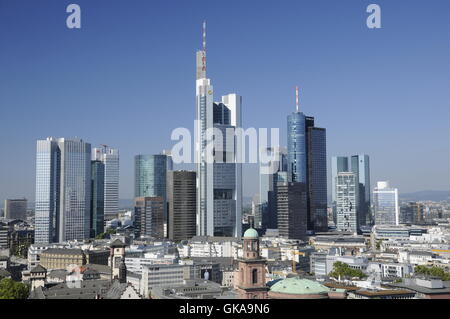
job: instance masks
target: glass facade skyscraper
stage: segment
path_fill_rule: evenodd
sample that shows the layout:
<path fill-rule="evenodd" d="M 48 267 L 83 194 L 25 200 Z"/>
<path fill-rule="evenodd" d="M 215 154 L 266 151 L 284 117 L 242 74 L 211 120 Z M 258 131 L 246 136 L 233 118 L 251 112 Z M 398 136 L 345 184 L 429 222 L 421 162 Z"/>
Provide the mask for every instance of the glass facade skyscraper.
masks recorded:
<path fill-rule="evenodd" d="M 162 197 L 166 200 L 166 180 L 168 156 L 166 155 L 137 155 L 135 158 L 135 197 Z"/>
<path fill-rule="evenodd" d="M 164 230 L 164 220 L 165 202 L 164 198 L 160 197 L 136 197 L 135 200 L 135 234 L 136 238 L 143 237 L 150 237 L 158 239 L 161 239 L 165 237 Z"/>
<path fill-rule="evenodd" d="M 36 185 L 35 208 L 35 243 L 51 243 L 56 241 L 57 235 L 57 220 L 59 209 L 60 173 L 60 149 L 59 151 L 57 140 L 53 138 L 49 138 L 45 140 L 37 140 L 36 167 Z"/>
<path fill-rule="evenodd" d="M 336 178 L 338 173 L 343 172 L 349 172 L 348 157 L 337 156 L 333 156 L 331 160 L 331 195 L 333 214 L 333 219 L 335 224 L 337 223 L 336 214 L 337 210 L 336 209 L 336 203 L 337 199 L 336 194 Z"/>
<path fill-rule="evenodd" d="M 369 220 L 371 203 L 370 178 L 370 171 L 369 156 L 364 154 L 354 155 L 350 157 L 332 157 L 331 164 L 332 203 L 333 211 L 333 217 L 336 224 L 337 218 L 336 201 L 337 203 L 336 186 L 335 182 L 337 175 L 341 172 L 350 172 L 354 173 L 356 180 L 356 204 L 358 232 L 360 227 L 366 225 Z"/>
<path fill-rule="evenodd" d="M 276 194 L 276 188 L 278 180 L 278 173 L 283 172 L 287 173 L 287 150 L 279 146 L 277 150 L 273 147 L 269 147 L 261 150 L 265 157 L 274 159 L 274 161 L 270 161 L 266 164 L 260 162 L 260 170 L 259 177 L 260 183 L 258 209 L 258 218 L 255 217 L 255 227 L 263 229 L 271 228 L 272 229 L 277 228 Z M 272 173 L 272 168 L 275 170 Z"/>
<path fill-rule="evenodd" d="M 204 46 L 202 50 L 197 51 L 196 104 L 195 139 L 196 146 L 195 153 L 195 160 L 197 164 L 197 235 L 204 236 L 231 236 L 240 237 L 242 230 L 242 164 L 238 162 L 238 157 L 235 130 L 241 127 L 241 111 L 242 97 L 236 94 L 230 94 L 223 96 L 221 102 L 213 102 L 213 88 L 211 84 L 211 80 L 206 77 L 206 32 L 204 28 Z M 212 155 L 209 149 L 213 136 L 214 138 Z M 219 139 L 216 135 L 218 131 L 222 132 L 223 139 Z M 227 134 L 230 130 L 233 134 Z"/>
<path fill-rule="evenodd" d="M 355 155 L 351 157 L 351 171 L 356 175 L 357 181 L 357 196 L 358 226 L 367 225 L 367 220 L 369 216 L 370 210 L 371 196 L 370 177 L 369 156 L 367 155 L 361 154 L 359 155 Z"/>
<path fill-rule="evenodd" d="M 378 225 L 399 225 L 400 221 L 400 212 L 398 200 L 398 189 L 390 187 L 388 182 L 378 182 L 373 194 L 374 196 L 374 202 L 375 224 Z"/>
<path fill-rule="evenodd" d="M 35 243 L 42 243 L 61 242 L 71 240 L 83 240 L 90 237 L 90 209 L 91 187 L 91 146 L 80 139 L 59 139 L 49 138 L 37 141 L 36 180 L 36 210 Z"/>
<path fill-rule="evenodd" d="M 119 208 L 119 152 L 117 149 L 113 149 L 106 146 L 102 148 L 93 148 L 93 160 L 101 161 L 104 165 L 104 215 L 106 220 L 110 220 L 117 217 L 118 212 Z"/>
<path fill-rule="evenodd" d="M 317 231 L 328 231 L 327 205 L 327 182 L 326 178 L 327 174 L 326 147 L 326 130 L 323 128 L 316 128 L 314 122 L 314 117 L 306 116 L 301 112 L 298 111 L 298 94 L 297 97 L 297 110 L 288 116 L 287 120 L 288 164 L 288 181 L 295 182 L 305 183 L 307 192 L 307 226 L 308 230 Z"/>
<path fill-rule="evenodd" d="M 289 181 L 307 183 L 307 177 L 306 138 L 306 124 L 305 115 L 301 112 L 294 112 L 288 116 L 287 124 L 288 160 L 288 169 Z"/>
<path fill-rule="evenodd" d="M 82 240 L 90 237 L 90 207 L 91 185 L 91 145 L 79 139 L 60 139 L 58 143 L 61 153 L 60 199 L 59 228 L 59 236 L 58 241 L 61 242 L 71 240 Z"/>
<path fill-rule="evenodd" d="M 327 165 L 326 142 L 326 130 L 322 128 L 309 127 L 307 136 L 308 138 L 308 157 L 308 214 L 308 229 L 325 232 L 328 230 L 327 201 Z"/>
<path fill-rule="evenodd" d="M 91 189 L 92 193 L 91 198 L 91 237 L 93 238 L 99 234 L 104 233 L 104 208 L 105 198 L 104 194 L 105 188 L 105 166 L 102 161 L 91 161 L 91 176 L 92 174 L 91 183 Z"/>

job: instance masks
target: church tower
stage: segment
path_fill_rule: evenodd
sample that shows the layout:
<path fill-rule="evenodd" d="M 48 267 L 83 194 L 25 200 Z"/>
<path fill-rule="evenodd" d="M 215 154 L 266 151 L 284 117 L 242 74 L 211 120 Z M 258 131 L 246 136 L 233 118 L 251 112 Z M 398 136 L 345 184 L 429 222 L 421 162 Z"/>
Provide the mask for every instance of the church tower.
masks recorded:
<path fill-rule="evenodd" d="M 121 274 L 121 271 L 123 272 L 123 265 L 121 270 L 121 266 L 125 259 L 125 249 L 126 245 L 120 241 L 118 238 L 111 243 L 110 248 L 110 265 L 112 273 L 111 276 L 111 280 L 115 279 L 119 279 Z M 122 276 L 123 278 L 123 274 L 122 272 Z"/>
<path fill-rule="evenodd" d="M 235 275 L 235 287 L 239 294 L 239 299 L 267 299 L 267 293 L 269 289 L 266 285 L 265 279 L 266 275 L 266 260 L 260 256 L 259 249 L 259 237 L 257 231 L 251 227 L 244 233 L 243 242 L 243 258 L 238 260 L 239 268 Z"/>

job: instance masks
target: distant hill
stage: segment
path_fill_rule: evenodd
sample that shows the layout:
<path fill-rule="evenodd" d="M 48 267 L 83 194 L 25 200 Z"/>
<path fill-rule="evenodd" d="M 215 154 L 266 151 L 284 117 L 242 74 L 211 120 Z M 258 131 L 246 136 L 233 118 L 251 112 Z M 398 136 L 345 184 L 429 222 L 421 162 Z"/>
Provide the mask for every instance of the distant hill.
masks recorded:
<path fill-rule="evenodd" d="M 446 201 L 450 202 L 450 191 L 439 191 L 428 190 L 424 191 L 420 191 L 416 192 L 399 194 L 400 200 L 407 201 Z"/>

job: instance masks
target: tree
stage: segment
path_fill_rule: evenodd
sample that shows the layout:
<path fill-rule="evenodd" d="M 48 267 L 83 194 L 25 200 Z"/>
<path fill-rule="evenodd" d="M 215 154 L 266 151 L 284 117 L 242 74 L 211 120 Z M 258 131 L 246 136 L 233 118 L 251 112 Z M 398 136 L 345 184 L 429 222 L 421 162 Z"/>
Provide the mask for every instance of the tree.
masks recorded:
<path fill-rule="evenodd" d="M 116 234 L 117 230 L 110 228 L 106 230 L 106 232 L 98 234 L 99 235 L 96 235 L 95 239 L 101 239 L 110 238 L 110 235 L 115 234 Z"/>
<path fill-rule="evenodd" d="M 367 275 L 362 272 L 363 271 L 357 269 L 353 269 L 347 264 L 338 261 L 333 264 L 333 268 L 332 272 L 330 272 L 328 276 L 334 278 L 338 279 L 339 278 L 357 278 L 361 279 L 367 277 Z"/>
<path fill-rule="evenodd" d="M 444 281 L 450 281 L 450 273 L 446 272 L 441 268 L 436 266 L 429 267 L 421 265 L 419 265 L 415 267 L 415 273 L 433 277 L 437 277 L 443 280 Z"/>
<path fill-rule="evenodd" d="M 5 278 L 0 281 L 0 299 L 24 299 L 28 298 L 29 293 L 29 289 L 28 285 L 18 282 L 15 281 L 9 278 Z"/>
<path fill-rule="evenodd" d="M 376 243 L 376 249 L 379 250 L 380 250 L 382 242 L 382 240 L 378 240 Z"/>

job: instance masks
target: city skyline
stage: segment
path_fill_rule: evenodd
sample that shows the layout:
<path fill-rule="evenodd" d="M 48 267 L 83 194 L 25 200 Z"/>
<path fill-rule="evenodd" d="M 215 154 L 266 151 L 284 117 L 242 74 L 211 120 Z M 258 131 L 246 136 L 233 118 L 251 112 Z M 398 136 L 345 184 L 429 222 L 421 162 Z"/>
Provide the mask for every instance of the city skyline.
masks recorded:
<path fill-rule="evenodd" d="M 211 10 L 208 6 L 188 19 L 172 23 L 165 38 L 156 34 L 155 26 L 159 20 L 152 12 L 155 21 L 123 25 L 107 29 L 107 22 L 101 15 L 97 17 L 99 8 L 84 1 L 78 1 L 86 14 L 82 30 L 70 31 L 55 18 L 45 21 L 39 19 L 35 30 L 31 30 L 32 23 L 24 21 L 14 22 L 2 12 L 20 10 L 21 1 L 3 3 L 0 12 L 0 37 L 11 40 L 10 44 L 0 55 L 0 65 L 4 71 L 0 76 L 0 104 L 5 106 L 5 133 L 0 139 L 1 146 L 17 156 L 0 158 L 0 179 L 8 181 L 0 186 L 0 199 L 27 197 L 31 203 L 34 199 L 34 154 L 36 140 L 52 136 L 79 137 L 95 146 L 106 143 L 119 150 L 121 155 L 120 199 L 133 198 L 133 157 L 139 154 L 158 154 L 174 145 L 170 138 L 170 131 L 177 127 L 192 128 L 195 115 L 193 91 L 194 55 L 201 45 L 199 25 L 204 19 L 211 20 L 208 27 L 209 73 L 220 96 L 235 91 L 244 98 L 243 113 L 243 127 L 279 127 L 281 135 L 281 145 L 286 145 L 285 116 L 295 110 L 293 88 L 299 84 L 301 88 L 302 111 L 319 119 L 317 125 L 327 129 L 327 165 L 330 172 L 330 156 L 365 153 L 371 157 L 371 192 L 377 180 L 390 180 L 400 193 L 430 189 L 449 190 L 450 186 L 445 172 L 450 151 L 439 147 L 445 143 L 448 93 L 444 91 L 449 81 L 445 75 L 450 68 L 450 63 L 444 59 L 450 49 L 438 36 L 432 37 L 415 25 L 402 26 L 405 17 L 400 4 L 390 4 L 382 0 L 384 25 L 382 30 L 370 30 L 364 27 L 365 6 L 330 5 L 335 14 L 322 13 L 321 18 L 337 18 L 343 27 L 325 29 L 307 17 L 306 10 L 319 14 L 320 5 L 286 2 L 295 7 L 300 19 L 294 22 L 277 20 L 268 27 L 258 23 L 249 27 L 243 17 L 250 12 L 249 5 L 232 2 L 231 6 L 240 9 L 235 25 L 221 28 L 220 9 Z M 448 7 L 448 3 L 437 1 L 430 7 L 423 8 L 417 0 L 411 6 L 414 16 L 427 18 L 420 28 L 431 29 L 444 23 L 430 18 L 429 13 Z M 249 197 L 258 192 L 258 164 L 249 164 L 243 169 L 244 196 Z M 148 43 L 133 36 L 127 46 L 137 45 L 137 52 L 119 48 L 114 42 L 116 35 L 122 42 L 129 32 L 150 36 Z M 34 54 L 31 59 L 25 52 L 33 43 L 32 34 L 46 29 L 43 44 L 29 51 Z M 166 10 L 166 4 L 158 2 L 154 6 L 142 3 L 122 14 L 139 14 L 139 7 Z M 254 9 L 262 17 L 277 17 L 288 13 L 277 6 L 274 12 Z M 120 1 L 111 3 L 108 12 L 117 18 L 124 5 Z M 13 40 L 5 30 L 12 25 L 13 32 L 25 31 L 25 40 Z M 120 81 L 107 81 L 112 64 L 118 68 Z M 94 41 L 100 36 L 109 34 L 111 38 L 104 40 L 108 48 L 100 49 Z M 21 130 L 16 130 L 12 120 L 25 111 Z M 324 49 L 337 48 L 339 40 L 346 42 L 333 56 L 324 53 Z M 267 40 L 277 47 L 279 56 L 271 56 L 272 48 L 262 49 Z M 82 123 L 76 117 L 76 113 L 91 110 L 92 119 L 87 116 Z M 317 39 L 308 38 L 304 29 L 314 25 Z M 411 76 L 411 67 L 428 77 L 426 81 Z M 232 39 L 240 50 L 228 52 L 226 43 Z M 50 4 L 45 8 L 55 14 L 63 5 Z M 415 44 L 416 38 L 426 42 L 427 51 Z M 424 121 L 424 110 L 434 115 L 432 121 Z M 398 46 L 392 39 L 392 33 L 404 40 Z M 162 60 L 169 70 L 157 66 L 153 60 Z M 348 32 L 355 38 L 339 37 L 339 31 Z M 435 61 L 426 61 L 422 54 L 432 54 Z M 37 61 L 32 70 L 24 60 Z M 37 4 L 26 4 L 45 14 Z M 91 59 L 98 65 L 81 66 Z M 293 48 L 303 49 L 299 54 L 291 54 Z M 79 45 L 92 54 L 75 50 Z M 291 40 L 297 30 L 299 42 Z M 127 57 L 136 58 L 136 63 L 127 62 Z M 36 126 L 34 119 L 40 115 L 40 125 Z M 172 108 L 179 116 L 163 110 Z M 80 81 L 91 76 L 95 77 L 85 83 Z M 46 89 L 44 83 L 60 91 Z M 159 89 L 173 81 L 167 90 Z M 255 71 L 264 64 L 264 71 Z M 66 17 L 61 10 L 61 22 Z M 420 125 L 423 131 L 412 129 Z M 95 21 L 88 18 L 96 13 Z M 396 106 L 407 111 L 393 110 Z M 241 27 L 244 32 L 235 35 Z M 102 64 L 98 58 L 106 58 Z M 25 89 L 26 95 L 18 94 Z M 105 129 L 97 130 L 99 124 Z"/>

